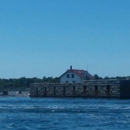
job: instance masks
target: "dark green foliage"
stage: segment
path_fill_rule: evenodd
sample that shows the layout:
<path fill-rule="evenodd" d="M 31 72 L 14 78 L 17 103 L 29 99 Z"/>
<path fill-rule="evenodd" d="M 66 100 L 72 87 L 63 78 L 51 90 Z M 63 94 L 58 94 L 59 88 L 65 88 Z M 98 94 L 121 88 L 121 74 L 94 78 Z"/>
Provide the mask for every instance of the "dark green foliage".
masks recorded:
<path fill-rule="evenodd" d="M 94 79 L 102 79 L 102 77 L 100 77 L 96 74 L 94 74 Z"/>
<path fill-rule="evenodd" d="M 110 79 L 107 75 L 104 79 Z"/>
<path fill-rule="evenodd" d="M 96 74 L 94 74 L 94 78 L 95 80 L 102 79 L 117 79 L 121 80 L 130 79 L 130 76 L 121 76 L 111 77 L 105 76 L 104 78 L 100 77 Z"/>
<path fill-rule="evenodd" d="M 42 79 L 40 78 L 35 77 L 31 78 L 22 77 L 18 79 L 14 78 L 6 79 L 0 79 L 0 89 L 5 89 L 12 88 L 16 89 L 14 88 L 20 88 L 18 89 L 23 88 L 29 88 L 30 84 L 33 83 L 60 83 L 60 78 L 56 77 L 55 78 L 51 77 L 45 77 L 45 75 Z M 107 76 L 103 79 L 118 79 L 122 80 L 126 79 L 130 79 L 130 76 L 126 77 L 119 77 L 121 76 L 113 77 L 109 77 Z M 99 77 L 96 73 L 94 76 L 94 79 L 99 80 L 97 79 L 102 79 L 102 77 Z"/>
<path fill-rule="evenodd" d="M 99 77 L 96 73 L 94 76 L 94 79 L 99 79 Z"/>
<path fill-rule="evenodd" d="M 45 77 L 45 76 L 41 79 L 36 77 L 30 78 L 20 77 L 22 78 L 16 79 L 11 78 L 9 79 L 0 79 L 0 90 L 2 88 L 6 89 L 11 88 L 28 88 L 29 87 L 31 83 L 59 83 L 60 81 L 60 80 L 57 76 L 56 78 L 50 77 Z"/>

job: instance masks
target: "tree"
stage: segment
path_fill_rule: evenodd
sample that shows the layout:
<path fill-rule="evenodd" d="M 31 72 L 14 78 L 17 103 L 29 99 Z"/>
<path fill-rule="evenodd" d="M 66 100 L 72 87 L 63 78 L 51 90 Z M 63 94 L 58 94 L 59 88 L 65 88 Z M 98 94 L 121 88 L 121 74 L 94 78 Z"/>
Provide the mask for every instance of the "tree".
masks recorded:
<path fill-rule="evenodd" d="M 110 79 L 107 75 L 104 79 Z"/>
<path fill-rule="evenodd" d="M 94 74 L 94 79 L 100 79 L 100 77 L 96 74 Z"/>

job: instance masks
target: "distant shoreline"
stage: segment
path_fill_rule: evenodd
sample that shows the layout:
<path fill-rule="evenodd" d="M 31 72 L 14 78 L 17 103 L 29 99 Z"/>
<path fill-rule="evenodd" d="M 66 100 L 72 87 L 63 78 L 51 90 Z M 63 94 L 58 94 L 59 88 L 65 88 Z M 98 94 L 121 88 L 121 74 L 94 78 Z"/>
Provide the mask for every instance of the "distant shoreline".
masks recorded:
<path fill-rule="evenodd" d="M 9 91 L 7 95 L 3 95 L 3 92 L 0 93 L 0 97 L 29 97 L 30 93 L 29 91 L 22 91 L 19 95 L 18 91 Z"/>

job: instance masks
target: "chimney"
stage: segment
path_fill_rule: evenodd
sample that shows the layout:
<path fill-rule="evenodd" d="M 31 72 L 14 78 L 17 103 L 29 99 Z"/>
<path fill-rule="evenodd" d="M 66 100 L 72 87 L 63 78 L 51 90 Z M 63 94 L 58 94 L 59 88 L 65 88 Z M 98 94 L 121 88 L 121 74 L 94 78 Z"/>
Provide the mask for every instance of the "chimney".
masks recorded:
<path fill-rule="evenodd" d="M 72 66 L 70 66 L 70 70 L 72 70 Z"/>

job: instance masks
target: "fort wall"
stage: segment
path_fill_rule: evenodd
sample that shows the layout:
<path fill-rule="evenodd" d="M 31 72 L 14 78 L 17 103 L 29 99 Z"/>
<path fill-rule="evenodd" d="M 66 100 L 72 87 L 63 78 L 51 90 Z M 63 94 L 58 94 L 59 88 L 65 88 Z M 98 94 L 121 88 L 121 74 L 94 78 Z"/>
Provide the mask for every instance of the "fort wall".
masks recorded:
<path fill-rule="evenodd" d="M 89 80 L 83 83 L 68 83 L 60 84 L 56 83 L 58 84 L 50 83 L 35 83 L 31 84 L 30 91 L 30 97 L 85 97 L 92 98 L 90 97 L 111 98 L 120 98 L 121 96 L 121 89 L 120 84 L 121 84 L 119 80 Z"/>

